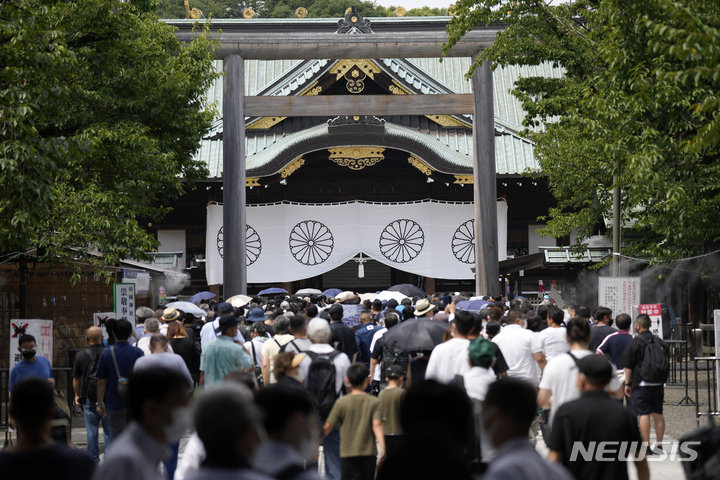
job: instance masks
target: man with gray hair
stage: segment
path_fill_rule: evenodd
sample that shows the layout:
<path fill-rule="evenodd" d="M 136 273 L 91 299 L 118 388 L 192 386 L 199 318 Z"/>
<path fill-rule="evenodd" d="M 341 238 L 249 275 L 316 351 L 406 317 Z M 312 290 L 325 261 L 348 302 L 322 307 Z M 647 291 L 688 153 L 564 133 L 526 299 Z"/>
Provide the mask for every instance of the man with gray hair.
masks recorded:
<path fill-rule="evenodd" d="M 307 356 L 300 362 L 300 374 L 318 409 L 319 420 L 324 423 L 333 403 L 323 402 L 323 400 L 338 398 L 343 394 L 344 379 L 351 362 L 347 355 L 335 349 L 329 344 L 332 334 L 330 325 L 325 319 L 315 318 L 309 322 L 307 332 L 312 344 L 305 352 Z M 339 427 L 335 427 L 323 440 L 323 448 L 325 460 L 326 478 L 339 480 L 341 475 Z M 323 377 L 332 372 L 333 368 L 335 377 L 334 392 L 322 392 Z"/>
<path fill-rule="evenodd" d="M 190 475 L 187 480 L 233 479 L 238 480 L 271 480 L 269 477 L 251 468 L 250 463 L 256 449 L 261 441 L 260 426 L 257 421 L 260 415 L 251 399 L 251 394 L 248 389 L 241 385 L 233 383 L 224 383 L 207 390 L 200 395 L 194 409 L 194 421 L 197 434 L 204 446 L 206 456 L 200 469 Z"/>
<path fill-rule="evenodd" d="M 150 308 L 146 306 L 142 306 L 137 308 L 135 313 L 136 319 L 136 325 L 134 329 L 134 335 L 137 339 L 141 338 L 144 334 L 144 322 L 148 319 L 154 317 L 154 311 Z"/>
<path fill-rule="evenodd" d="M 151 355 L 150 342 L 151 338 L 155 335 L 158 335 L 160 332 L 160 324 L 158 319 L 154 318 L 147 318 L 144 323 L 144 334 L 138 341 L 136 346 L 142 350 L 146 356 Z M 173 353 L 172 347 L 168 344 L 168 351 Z"/>

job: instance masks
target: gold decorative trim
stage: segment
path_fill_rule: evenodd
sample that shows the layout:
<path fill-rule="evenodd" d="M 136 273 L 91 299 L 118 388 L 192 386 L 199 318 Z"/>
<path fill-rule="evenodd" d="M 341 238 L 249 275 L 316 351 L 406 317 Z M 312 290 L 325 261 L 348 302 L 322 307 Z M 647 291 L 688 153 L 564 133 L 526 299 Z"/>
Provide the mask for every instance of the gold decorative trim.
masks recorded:
<path fill-rule="evenodd" d="M 304 165 L 305 161 L 302 157 L 298 157 L 283 168 L 280 172 L 281 178 L 286 178 L 296 171 L 302 166 Z"/>
<path fill-rule="evenodd" d="M 461 121 L 449 115 L 424 115 L 429 119 L 434 122 L 435 122 L 444 127 L 453 128 L 451 127 L 470 128 L 472 127 L 469 124 Z"/>
<path fill-rule="evenodd" d="M 330 69 L 329 73 L 336 75 L 336 80 L 338 80 L 352 70 L 353 67 L 357 67 L 361 71 L 367 76 L 374 80 L 374 73 L 381 73 L 382 71 L 376 63 L 368 59 L 341 59 Z"/>
<path fill-rule="evenodd" d="M 302 7 L 298 7 L 295 11 L 295 16 L 298 18 L 306 18 L 308 14 L 308 12 L 306 8 Z"/>
<path fill-rule="evenodd" d="M 274 126 L 287 118 L 288 117 L 262 117 L 246 126 L 246 130 L 265 130 Z M 319 95 L 322 91 L 322 86 L 318 85 L 317 81 L 298 94 L 301 96 L 314 96 Z"/>
<path fill-rule="evenodd" d="M 454 176 L 456 180 L 452 183 L 457 184 L 473 184 L 474 182 L 474 175 L 454 175 Z"/>
<path fill-rule="evenodd" d="M 392 82 L 393 83 L 389 86 L 389 90 L 392 94 L 397 95 L 402 95 L 411 94 L 411 92 L 393 79 Z"/>
<path fill-rule="evenodd" d="M 429 165 L 419 158 L 415 156 L 411 156 L 408 158 L 408 162 L 424 174 L 428 176 L 432 175 L 434 171 Z"/>
<path fill-rule="evenodd" d="M 259 177 L 246 177 L 246 187 L 257 187 L 261 186 L 259 182 Z"/>
<path fill-rule="evenodd" d="M 328 159 L 343 167 L 344 166 L 357 171 L 376 164 L 384 159 L 384 152 L 385 148 L 371 147 L 352 146 L 348 147 L 328 149 L 330 154 Z"/>

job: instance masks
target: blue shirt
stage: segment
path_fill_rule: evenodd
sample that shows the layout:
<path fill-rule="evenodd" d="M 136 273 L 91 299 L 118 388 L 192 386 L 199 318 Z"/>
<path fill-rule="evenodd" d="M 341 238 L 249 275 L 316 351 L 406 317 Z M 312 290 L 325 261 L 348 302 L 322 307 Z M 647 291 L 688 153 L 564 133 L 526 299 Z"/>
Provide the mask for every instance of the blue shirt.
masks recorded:
<path fill-rule="evenodd" d="M 39 377 L 45 379 L 52 378 L 52 370 L 49 361 L 44 357 L 40 356 L 36 356 L 34 361 L 29 362 L 23 359 L 13 367 L 10 375 L 9 384 L 9 390 L 11 393 L 15 383 L 23 379 L 31 377 Z"/>
<path fill-rule="evenodd" d="M 622 359 L 625 349 L 632 339 L 634 337 L 627 331 L 618 331 L 607 336 L 599 346 L 597 349 L 597 353 L 601 353 L 607 356 L 616 367 L 619 370 L 624 369 L 625 365 Z"/>
<path fill-rule="evenodd" d="M 136 360 L 144 356 L 143 350 L 132 346 L 126 342 L 117 342 L 112 346 L 108 347 L 101 355 L 98 362 L 96 375 L 98 379 L 103 379 L 107 380 L 104 400 L 108 411 L 119 410 L 126 408 L 125 400 L 119 397 L 117 390 L 118 377 L 111 351 L 114 350 L 120 376 L 128 378 L 132 373 Z"/>
<path fill-rule="evenodd" d="M 367 324 L 361 326 L 355 333 L 355 337 L 358 351 L 357 358 L 357 362 L 362 362 L 369 363 L 371 354 L 370 345 L 374 335 L 380 327 L 372 324 Z"/>
<path fill-rule="evenodd" d="M 200 371 L 204 372 L 205 387 L 223 381 L 227 374 L 238 370 L 245 371 L 250 371 L 253 367 L 253 361 L 242 346 L 235 344 L 233 338 L 223 335 L 220 336 L 208 343 L 201 356 Z"/>

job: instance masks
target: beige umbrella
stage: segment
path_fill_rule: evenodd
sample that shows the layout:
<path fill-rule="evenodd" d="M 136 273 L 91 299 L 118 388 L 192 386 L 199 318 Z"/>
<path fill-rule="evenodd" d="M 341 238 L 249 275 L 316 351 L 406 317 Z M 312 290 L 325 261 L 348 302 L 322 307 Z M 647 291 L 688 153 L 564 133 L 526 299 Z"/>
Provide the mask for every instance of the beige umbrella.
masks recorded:
<path fill-rule="evenodd" d="M 360 295 L 361 302 L 365 302 L 363 301 L 368 300 L 373 301 L 377 296 L 377 294 L 375 293 L 362 293 L 364 294 L 360 294 Z"/>
<path fill-rule="evenodd" d="M 231 297 L 226 300 L 229 303 L 236 308 L 242 307 L 246 305 L 251 302 L 252 298 L 246 295 L 239 294 Z"/>

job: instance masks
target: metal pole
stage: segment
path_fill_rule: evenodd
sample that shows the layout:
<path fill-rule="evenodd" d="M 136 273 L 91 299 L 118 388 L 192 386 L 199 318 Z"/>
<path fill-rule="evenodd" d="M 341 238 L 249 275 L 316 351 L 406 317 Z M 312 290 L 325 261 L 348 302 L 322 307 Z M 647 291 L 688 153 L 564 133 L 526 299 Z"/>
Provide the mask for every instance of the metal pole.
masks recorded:
<path fill-rule="evenodd" d="M 474 98 L 473 133 L 474 143 L 474 162 L 473 166 L 475 215 L 475 295 L 499 295 L 499 274 L 497 220 L 497 198 L 495 152 L 493 76 L 489 61 L 484 61 L 481 66 L 475 70 L 472 79 Z"/>
<path fill-rule="evenodd" d="M 228 298 L 233 295 L 247 293 L 246 248 L 246 185 L 245 156 L 245 119 L 243 109 L 244 85 L 244 59 L 236 54 L 230 54 L 224 59 L 223 110 L 223 153 L 224 157 L 223 190 L 223 232 L 224 248 L 223 267 L 224 297 Z"/>
<path fill-rule="evenodd" d="M 20 255 L 18 264 L 19 268 L 19 303 L 20 319 L 27 319 L 27 282 L 26 278 L 27 272 L 27 259 L 25 254 Z"/>
<path fill-rule="evenodd" d="M 620 276 L 620 259 L 619 257 L 621 241 L 621 192 L 619 182 L 620 184 L 620 161 L 618 157 L 615 162 L 613 178 L 613 247 L 612 270 L 613 276 Z"/>

